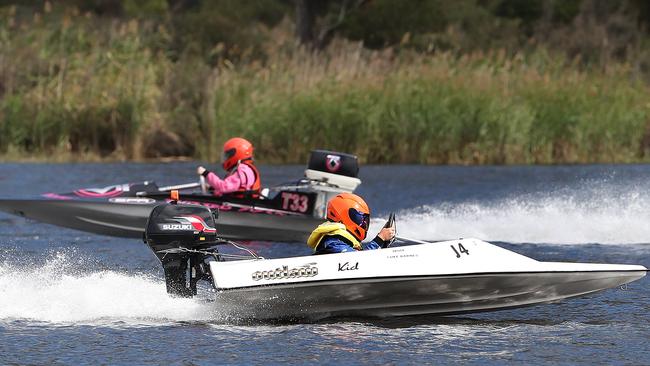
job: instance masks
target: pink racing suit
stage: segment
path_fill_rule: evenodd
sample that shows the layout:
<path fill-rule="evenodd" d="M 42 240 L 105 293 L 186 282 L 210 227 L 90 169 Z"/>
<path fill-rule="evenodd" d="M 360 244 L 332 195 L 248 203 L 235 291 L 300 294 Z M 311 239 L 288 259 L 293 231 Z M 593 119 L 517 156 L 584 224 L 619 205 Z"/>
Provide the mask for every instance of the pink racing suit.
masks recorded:
<path fill-rule="evenodd" d="M 205 176 L 208 183 L 214 190 L 214 195 L 219 196 L 229 193 L 245 190 L 252 190 L 256 179 L 255 174 L 252 168 L 246 164 L 238 164 L 236 168 L 223 179 L 221 179 L 214 173 L 210 172 Z"/>

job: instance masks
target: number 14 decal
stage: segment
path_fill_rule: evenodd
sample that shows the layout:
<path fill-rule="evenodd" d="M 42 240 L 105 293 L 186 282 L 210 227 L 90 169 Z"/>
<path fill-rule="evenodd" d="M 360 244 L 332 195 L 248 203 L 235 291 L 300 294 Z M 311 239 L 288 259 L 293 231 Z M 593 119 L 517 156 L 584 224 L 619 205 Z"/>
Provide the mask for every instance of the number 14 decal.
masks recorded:
<path fill-rule="evenodd" d="M 455 245 L 450 245 L 450 246 L 456 255 L 456 258 L 460 258 L 462 253 L 469 255 L 469 251 L 461 244 L 463 243 L 458 243 L 457 248 L 458 246 L 458 250 Z"/>

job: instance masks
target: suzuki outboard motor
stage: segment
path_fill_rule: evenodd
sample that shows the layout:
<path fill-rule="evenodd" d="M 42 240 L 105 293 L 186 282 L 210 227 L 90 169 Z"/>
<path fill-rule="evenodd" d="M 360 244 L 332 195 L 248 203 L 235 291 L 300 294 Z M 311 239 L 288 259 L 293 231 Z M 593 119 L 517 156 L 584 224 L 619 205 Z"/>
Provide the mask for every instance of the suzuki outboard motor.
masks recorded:
<path fill-rule="evenodd" d="M 206 207 L 198 205 L 184 205 L 172 203 L 160 205 L 154 208 L 149 217 L 144 236 L 144 241 L 153 251 L 162 263 L 167 287 L 167 292 L 175 296 L 190 297 L 197 294 L 196 282 L 201 279 L 210 279 L 207 265 L 204 260 L 211 255 L 217 256 L 216 248 L 207 253 L 206 249 L 215 247 L 218 241 L 215 220 L 218 213 Z"/>

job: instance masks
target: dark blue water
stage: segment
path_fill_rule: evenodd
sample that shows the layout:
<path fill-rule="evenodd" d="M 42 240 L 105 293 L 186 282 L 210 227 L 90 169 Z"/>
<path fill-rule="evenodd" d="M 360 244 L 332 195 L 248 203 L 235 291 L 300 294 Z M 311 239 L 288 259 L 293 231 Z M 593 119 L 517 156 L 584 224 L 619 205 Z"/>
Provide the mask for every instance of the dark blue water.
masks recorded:
<path fill-rule="evenodd" d="M 274 364 L 287 362 L 299 364 L 430 364 L 447 363 L 500 364 L 507 362 L 526 364 L 548 363 L 573 364 L 647 364 L 650 359 L 650 281 L 643 279 L 623 290 L 615 289 L 582 298 L 522 309 L 449 318 L 423 316 L 377 320 L 341 319 L 305 324 L 244 324 L 225 321 L 205 301 L 167 298 L 157 260 L 140 241 L 92 235 L 0 214 L 0 364 Z M 374 217 L 386 217 L 390 211 L 398 212 L 398 229 L 401 235 L 426 239 L 476 236 L 540 260 L 650 264 L 650 166 L 485 167 L 363 166 L 360 192 L 372 207 Z M 0 196 L 26 196 L 47 192 L 64 192 L 76 188 L 153 179 L 163 185 L 194 181 L 194 163 L 162 164 L 0 164 Z M 307 248 L 300 245 L 256 242 L 250 246 L 264 256 L 275 257 L 308 254 Z M 265 184 L 280 183 L 302 175 L 303 166 L 261 167 Z"/>

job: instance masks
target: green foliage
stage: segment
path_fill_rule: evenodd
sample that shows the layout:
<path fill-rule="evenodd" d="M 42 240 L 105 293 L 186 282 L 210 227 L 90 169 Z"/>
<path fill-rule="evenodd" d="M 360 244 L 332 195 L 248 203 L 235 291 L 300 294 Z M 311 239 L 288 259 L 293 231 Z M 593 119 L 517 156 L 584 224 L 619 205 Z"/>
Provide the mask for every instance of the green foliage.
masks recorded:
<path fill-rule="evenodd" d="M 554 20 L 559 23 L 567 24 L 574 20 L 579 13 L 582 0 L 564 0 L 562 1 L 557 1 L 552 4 L 554 5 L 553 10 Z"/>
<path fill-rule="evenodd" d="M 538 20 L 542 16 L 543 10 L 543 0 L 502 0 L 496 8 L 496 15 L 498 16 L 521 19 L 524 23 L 532 23 Z"/>
<path fill-rule="evenodd" d="M 168 5 L 166 0 L 124 0 L 123 5 L 122 5 L 126 14 L 133 16 L 152 16 L 161 15 L 165 14 L 168 10 Z"/>
<path fill-rule="evenodd" d="M 462 60 L 443 55 L 429 61 L 392 65 L 391 71 L 377 69 L 370 64 L 362 64 L 352 80 L 339 78 L 337 71 L 322 72 L 328 65 L 311 66 L 305 74 L 322 75 L 316 80 L 287 80 L 287 70 L 234 71 L 227 78 L 228 82 L 219 89 L 216 101 L 216 127 L 221 140 L 233 135 L 243 135 L 255 142 L 259 157 L 273 161 L 298 162 L 304 160 L 311 148 L 322 147 L 357 153 L 367 162 L 380 163 L 396 162 L 405 163 L 466 164 L 481 163 L 565 163 L 611 161 L 636 161 L 649 158 L 640 152 L 650 108 L 644 96 L 648 89 L 644 85 L 626 82 L 623 68 L 610 75 L 579 71 L 558 60 L 550 64 L 532 64 L 536 58 L 527 59 L 478 56 Z M 261 74 L 268 75 L 264 83 L 259 82 Z"/>
<path fill-rule="evenodd" d="M 444 12 L 458 5 L 455 1 L 453 4 L 443 0 L 427 1 L 418 0 L 414 1 L 408 1 L 376 0 L 361 8 L 347 19 L 343 29 L 344 34 L 351 39 L 363 40 L 365 45 L 371 48 L 380 48 L 389 45 L 399 44 L 406 33 L 427 33 L 443 31 L 446 26 L 447 20 Z"/>
<path fill-rule="evenodd" d="M 579 29 L 576 17 L 588 17 L 584 0 L 554 1 L 550 19 L 541 1 L 485 0 L 372 1 L 348 14 L 338 34 L 377 49 L 373 50 L 337 37 L 324 51 L 313 53 L 296 44 L 291 23 L 293 5 L 290 1 L 102 0 L 60 2 L 27 1 L 14 8 L 14 2 L 0 0 L 0 153 L 12 156 L 72 156 L 128 159 L 181 155 L 213 160 L 223 140 L 239 134 L 255 142 L 258 159 L 268 162 L 303 162 L 310 149 L 318 147 L 357 153 L 365 162 L 386 163 L 477 164 L 608 162 L 650 161 L 650 105 L 647 101 L 648 87 L 643 81 L 645 43 L 624 15 L 643 6 L 638 2 L 594 2 L 595 18 Z M 329 1 L 319 7 L 320 22 L 333 18 L 342 1 Z M 607 34 L 610 44 L 602 45 L 602 36 Z M 610 11 L 619 17 L 601 18 Z M 536 33 L 538 28 L 548 30 L 549 35 Z"/>
<path fill-rule="evenodd" d="M 7 137 L 0 140 L 0 150 L 22 152 L 26 154 L 61 152 L 70 154 L 87 153 L 100 156 L 133 157 L 138 131 L 145 115 L 150 114 L 157 90 L 152 54 L 142 46 L 141 36 L 144 32 L 136 22 L 123 23 L 116 27 L 109 23 L 79 15 L 70 14 L 57 26 L 44 28 L 41 22 L 33 22 L 21 32 L 12 32 L 6 41 L 0 55 L 10 62 L 4 64 L 2 84 L 7 86 L 4 97 L 0 100 L 0 127 Z"/>
<path fill-rule="evenodd" d="M 180 14 L 176 14 L 172 19 L 173 41 L 171 50 L 176 56 L 186 52 L 203 55 L 210 64 L 216 64 L 219 60 L 228 59 L 232 60 L 258 58 L 262 56 L 261 51 L 262 43 L 266 40 L 264 32 L 258 27 L 263 26 L 274 26 L 282 19 L 289 7 L 281 2 L 259 0 L 242 2 L 237 0 L 215 0 L 203 2 L 201 6 Z"/>
<path fill-rule="evenodd" d="M 341 28 L 340 33 L 350 39 L 363 41 L 365 46 L 375 49 L 391 46 L 416 49 L 420 51 L 464 51 L 516 45 L 524 38 L 519 35 L 523 29 L 529 32 L 539 17 L 541 10 L 541 0 L 527 1 L 498 0 L 494 1 L 460 0 L 453 1 L 435 0 L 403 1 L 380 0 L 371 2 L 350 14 Z"/>

